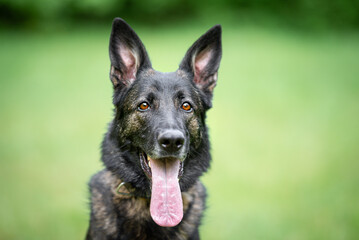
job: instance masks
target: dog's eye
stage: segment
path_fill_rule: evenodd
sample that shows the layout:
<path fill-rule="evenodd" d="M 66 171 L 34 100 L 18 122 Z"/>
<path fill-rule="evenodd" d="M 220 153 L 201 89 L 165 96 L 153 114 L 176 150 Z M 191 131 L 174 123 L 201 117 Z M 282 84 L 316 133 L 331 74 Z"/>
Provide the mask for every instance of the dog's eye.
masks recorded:
<path fill-rule="evenodd" d="M 192 111 L 192 107 L 188 102 L 184 102 L 181 107 L 181 108 L 187 112 L 191 112 Z"/>
<path fill-rule="evenodd" d="M 141 111 L 145 111 L 149 109 L 149 104 L 147 102 L 143 102 L 139 105 L 138 109 Z"/>

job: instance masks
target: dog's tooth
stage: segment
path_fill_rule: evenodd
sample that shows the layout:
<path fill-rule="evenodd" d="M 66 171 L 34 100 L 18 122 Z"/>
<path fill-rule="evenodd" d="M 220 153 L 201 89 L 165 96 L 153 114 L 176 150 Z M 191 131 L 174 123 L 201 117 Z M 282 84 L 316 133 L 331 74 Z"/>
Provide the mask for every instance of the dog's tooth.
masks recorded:
<path fill-rule="evenodd" d="M 151 161 L 149 159 L 148 161 L 148 165 L 151 169 L 151 163 L 150 165 Z"/>

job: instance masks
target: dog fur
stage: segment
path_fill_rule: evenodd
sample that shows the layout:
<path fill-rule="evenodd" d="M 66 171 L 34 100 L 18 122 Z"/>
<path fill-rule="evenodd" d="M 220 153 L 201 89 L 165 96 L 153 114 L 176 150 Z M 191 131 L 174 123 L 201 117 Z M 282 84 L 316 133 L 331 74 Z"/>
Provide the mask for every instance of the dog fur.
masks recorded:
<path fill-rule="evenodd" d="M 109 49 L 111 62 L 110 77 L 114 88 L 113 103 L 115 107 L 114 116 L 102 143 L 102 160 L 106 168 L 93 176 L 89 184 L 91 196 L 91 217 L 86 239 L 199 239 L 199 227 L 205 206 L 206 190 L 198 178 L 208 169 L 210 162 L 208 131 L 205 124 L 206 112 L 211 106 L 213 90 L 216 84 L 218 70 L 222 54 L 220 25 L 214 26 L 199 38 L 188 50 L 177 71 L 169 73 L 158 72 L 153 69 L 144 45 L 131 27 L 122 19 L 116 18 L 113 23 Z M 151 164 L 171 164 L 179 164 L 178 181 L 183 206 L 183 216 L 181 221 L 172 227 L 162 227 L 153 220 L 151 196 L 153 196 L 152 176 L 154 168 Z"/>

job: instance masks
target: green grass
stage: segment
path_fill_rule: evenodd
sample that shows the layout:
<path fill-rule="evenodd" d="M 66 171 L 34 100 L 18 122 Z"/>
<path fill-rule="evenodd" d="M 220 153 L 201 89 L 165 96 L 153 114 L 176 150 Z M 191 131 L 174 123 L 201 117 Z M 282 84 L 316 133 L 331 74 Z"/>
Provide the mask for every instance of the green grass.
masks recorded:
<path fill-rule="evenodd" d="M 359 126 L 359 35 L 355 33 L 311 35 L 281 30 L 224 26 L 223 35 L 224 53 L 214 99 L 214 108 L 209 112 L 208 121 L 211 135 L 213 159 L 211 170 L 202 178 L 209 192 L 208 206 L 201 230 L 202 239 L 326 239 L 355 239 L 359 237 Z M 108 76 L 109 64 L 107 48 L 109 29 L 86 29 L 55 33 L 2 32 L 0 48 L 0 133 L 0 239 L 83 239 L 89 219 L 87 183 L 91 175 L 101 168 L 99 146 L 112 115 L 111 96 L 112 88 Z M 155 69 L 162 71 L 174 71 L 186 50 L 206 28 L 185 26 L 178 29 L 162 28 L 158 30 L 135 28 L 147 47 Z"/>

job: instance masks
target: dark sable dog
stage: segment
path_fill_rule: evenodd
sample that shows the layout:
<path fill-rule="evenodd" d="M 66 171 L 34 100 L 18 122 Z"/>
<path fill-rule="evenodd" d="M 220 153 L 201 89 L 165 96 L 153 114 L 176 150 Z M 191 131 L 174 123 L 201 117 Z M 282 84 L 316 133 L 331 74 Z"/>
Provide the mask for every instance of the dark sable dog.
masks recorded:
<path fill-rule="evenodd" d="M 206 191 L 199 178 L 209 167 L 210 159 L 208 135 L 205 123 L 206 112 L 211 106 L 212 93 L 216 83 L 221 56 L 221 27 L 216 25 L 203 35 L 190 47 L 176 72 L 163 73 L 153 70 L 145 48 L 138 36 L 124 20 L 117 18 L 113 23 L 109 49 L 111 64 L 110 77 L 114 87 L 113 101 L 115 108 L 115 116 L 104 139 L 102 146 L 102 159 L 106 169 L 93 176 L 90 182 L 91 200 L 91 219 L 86 239 L 199 239 L 198 228 L 205 205 Z"/>

